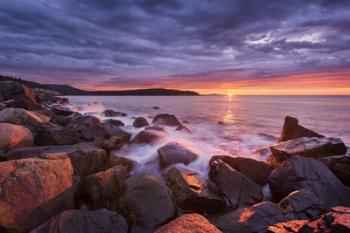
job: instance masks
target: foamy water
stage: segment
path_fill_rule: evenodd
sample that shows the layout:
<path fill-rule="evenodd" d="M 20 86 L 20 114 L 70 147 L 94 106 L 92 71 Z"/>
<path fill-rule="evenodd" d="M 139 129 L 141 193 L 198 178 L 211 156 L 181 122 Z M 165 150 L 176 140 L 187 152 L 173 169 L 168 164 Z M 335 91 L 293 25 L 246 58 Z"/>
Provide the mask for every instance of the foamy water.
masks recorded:
<path fill-rule="evenodd" d="M 115 153 L 120 156 L 124 156 L 137 161 L 145 168 L 157 158 L 157 149 L 169 141 L 176 141 L 184 144 L 200 155 L 199 159 L 189 165 L 190 168 L 206 174 L 209 159 L 215 154 L 223 154 L 247 157 L 264 161 L 269 154 L 268 147 L 275 142 L 281 131 L 285 115 L 297 117 L 301 124 L 322 134 L 334 137 L 340 137 L 346 144 L 350 145 L 350 130 L 349 126 L 350 108 L 350 96 L 344 96 L 337 97 L 321 96 L 235 96 L 231 98 L 224 96 L 174 96 L 170 97 L 158 96 L 70 96 L 69 98 L 79 112 L 105 118 L 101 113 L 106 109 L 110 109 L 127 113 L 128 117 L 114 117 L 127 124 L 122 128 L 135 135 L 143 129 L 137 129 L 132 126 L 134 117 L 145 116 L 150 123 L 153 117 L 160 113 L 173 113 L 182 121 L 189 121 L 185 125 L 192 129 L 192 134 L 181 131 L 176 131 L 171 127 L 165 127 L 168 137 L 154 145 L 126 146 Z M 217 121 L 223 121 L 226 125 L 218 125 Z M 158 106 L 160 110 L 155 110 L 152 106 Z"/>

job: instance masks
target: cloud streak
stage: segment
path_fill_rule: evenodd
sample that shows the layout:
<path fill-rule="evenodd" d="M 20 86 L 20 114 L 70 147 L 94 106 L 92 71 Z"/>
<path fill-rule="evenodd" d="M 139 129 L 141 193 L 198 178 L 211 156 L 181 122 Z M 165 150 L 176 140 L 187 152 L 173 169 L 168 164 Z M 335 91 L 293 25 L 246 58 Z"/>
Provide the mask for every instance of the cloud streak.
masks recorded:
<path fill-rule="evenodd" d="M 200 89 L 208 84 L 206 89 L 230 87 L 234 84 L 254 81 L 264 87 L 266 79 L 273 80 L 277 86 L 279 81 L 285 78 L 293 83 L 302 75 L 326 73 L 330 83 L 337 82 L 336 73 L 350 71 L 350 1 L 300 1 L 271 0 L 267 1 L 223 0 L 219 1 L 209 0 L 204 1 L 168 0 L 133 0 L 129 1 L 69 0 L 56 1 L 52 0 L 0 1 L 0 71 L 47 83 L 68 83 L 79 87 L 105 89 L 109 87 L 121 88 L 177 86 L 182 87 L 182 82 L 194 89 Z M 317 77 L 312 82 L 317 83 Z"/>

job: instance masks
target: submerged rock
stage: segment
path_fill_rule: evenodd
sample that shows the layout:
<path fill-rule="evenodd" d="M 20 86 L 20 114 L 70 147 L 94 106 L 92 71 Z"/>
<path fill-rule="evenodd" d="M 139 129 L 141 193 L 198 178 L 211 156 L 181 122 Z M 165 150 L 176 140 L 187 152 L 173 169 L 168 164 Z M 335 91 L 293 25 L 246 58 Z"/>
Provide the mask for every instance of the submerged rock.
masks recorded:
<path fill-rule="evenodd" d="M 71 128 L 66 128 L 59 126 L 56 125 L 52 123 L 45 123 L 35 129 L 35 144 L 39 146 L 52 145 L 69 145 L 76 144 L 80 142 L 81 142 L 80 135 L 78 132 Z"/>
<path fill-rule="evenodd" d="M 79 143 L 81 144 L 58 146 L 53 146 L 31 147 L 24 148 L 13 150 L 7 153 L 4 157 L 5 160 L 11 160 L 27 158 L 36 158 L 49 159 L 56 156 L 67 157 L 71 160 L 76 175 L 84 176 L 104 170 L 110 167 L 111 163 L 111 156 L 107 154 L 104 150 L 95 146 L 84 143 Z"/>
<path fill-rule="evenodd" d="M 115 126 L 124 126 L 125 125 L 122 121 L 115 119 L 108 119 L 104 121 L 106 122 L 105 123 L 111 124 Z"/>
<path fill-rule="evenodd" d="M 34 112 L 18 108 L 6 108 L 0 111 L 0 122 L 13 124 L 25 126 L 27 128 L 31 130 L 33 130 L 37 127 L 38 127 L 43 123 L 47 122 L 51 119 L 50 118 L 44 115 Z"/>
<path fill-rule="evenodd" d="M 0 123 L 0 150 L 8 151 L 17 148 L 32 146 L 34 141 L 33 135 L 32 134 L 30 130 L 22 126 L 5 123 Z"/>
<path fill-rule="evenodd" d="M 187 169 L 174 167 L 167 172 L 165 177 L 167 185 L 171 190 L 178 206 L 182 209 L 186 211 L 196 212 L 203 213 L 212 213 L 221 211 L 225 209 L 226 205 L 224 200 L 216 194 L 209 190 L 208 185 L 206 181 L 199 177 L 199 174 L 193 171 Z"/>
<path fill-rule="evenodd" d="M 180 121 L 179 121 L 175 115 L 171 114 L 159 114 L 154 117 L 153 122 L 155 125 L 159 125 L 176 126 L 180 126 L 182 125 Z"/>
<path fill-rule="evenodd" d="M 59 213 L 64 210 L 69 209 L 74 207 L 73 169 L 69 159 L 50 159 L 46 160 L 35 158 L 18 160 L 0 162 L 0 168 L 1 172 L 0 177 L 0 210 L 1 214 L 0 225 L 1 230 L 7 232 L 27 232 L 45 221 L 49 218 Z"/>
<path fill-rule="evenodd" d="M 299 138 L 279 143 L 274 145 L 270 147 L 272 154 L 278 161 L 282 162 L 296 155 L 299 155 L 307 157 L 318 158 L 334 155 L 341 155 L 345 154 L 347 149 L 344 143 L 338 138 L 318 138 L 314 137 L 310 138 L 304 137 Z"/>
<path fill-rule="evenodd" d="M 127 167 L 122 166 L 117 166 L 112 168 L 111 168 L 82 178 L 81 190 L 82 200 L 85 203 L 92 209 L 97 209 L 106 208 L 110 210 L 116 210 L 117 206 L 117 200 L 121 197 L 123 185 L 125 180 L 128 175 Z"/>
<path fill-rule="evenodd" d="M 247 206 L 257 203 L 263 199 L 263 195 L 261 187 L 257 184 L 236 170 L 231 167 L 227 164 L 221 160 L 216 160 L 211 163 L 209 174 L 210 179 L 215 183 L 218 189 L 223 194 L 230 204 L 231 206 L 235 208 Z"/>
<path fill-rule="evenodd" d="M 165 145 L 159 148 L 157 151 L 159 155 L 160 167 L 163 168 L 173 164 L 180 163 L 187 165 L 192 162 L 198 158 L 198 155 L 194 152 L 188 148 L 181 144 L 176 142 L 170 142 Z"/>
<path fill-rule="evenodd" d="M 298 119 L 288 116 L 286 116 L 285 119 L 281 135 L 279 139 L 277 140 L 280 142 L 286 141 L 303 137 L 312 137 L 323 138 L 324 136 L 304 127 L 300 125 L 299 124 Z"/>
<path fill-rule="evenodd" d="M 127 116 L 127 114 L 122 112 L 115 111 L 110 109 L 106 109 L 108 110 L 103 111 L 103 114 L 107 117 L 116 117 L 120 116 L 123 117 Z"/>
<path fill-rule="evenodd" d="M 139 117 L 135 118 L 135 119 L 133 123 L 133 126 L 137 128 L 141 128 L 142 127 L 148 126 L 149 124 L 146 118 L 142 117 Z"/>
<path fill-rule="evenodd" d="M 271 173 L 269 180 L 271 193 L 276 200 L 280 200 L 292 192 L 301 189 L 307 190 L 313 193 L 321 202 L 323 204 L 327 206 L 333 206 L 341 204 L 346 205 L 350 205 L 350 189 L 343 185 L 341 181 L 321 162 L 314 159 L 308 158 L 301 156 L 294 156 L 294 157 L 283 163 Z"/>
<path fill-rule="evenodd" d="M 233 168 L 250 179 L 254 182 L 260 185 L 264 185 L 268 182 L 268 178 L 272 170 L 271 166 L 264 162 L 255 160 L 253 159 L 241 157 L 235 157 L 222 155 L 218 155 L 212 157 L 209 163 L 210 165 L 214 163 L 215 161 L 220 159 Z"/>
<path fill-rule="evenodd" d="M 30 232 L 31 233 L 128 233 L 128 225 L 124 217 L 115 212 L 109 211 L 104 209 L 100 210 L 93 211 L 73 210 L 74 209 L 65 211 L 54 217 Z"/>
<path fill-rule="evenodd" d="M 166 137 L 168 135 L 163 131 L 155 130 L 151 129 L 153 130 L 144 130 L 139 133 L 131 140 L 131 144 L 153 144 L 158 141 Z"/>
<path fill-rule="evenodd" d="M 192 232 L 201 233 L 218 233 L 222 232 L 209 222 L 206 218 L 201 215 L 197 214 L 186 214 L 179 217 L 167 224 L 163 226 L 154 233 L 175 233 L 179 232 L 184 233 L 194 233 Z"/>
<path fill-rule="evenodd" d="M 179 131 L 183 131 L 190 134 L 192 133 L 192 131 L 189 127 L 182 125 L 175 128 L 177 129 L 174 130 Z"/>
<path fill-rule="evenodd" d="M 155 226 L 163 223 L 171 218 L 175 215 L 175 209 L 173 204 L 165 188 L 158 182 L 154 176 L 147 174 L 137 174 L 129 177 L 125 182 L 124 194 L 120 201 L 121 207 L 126 217 L 132 222 L 145 227 L 155 227 Z"/>

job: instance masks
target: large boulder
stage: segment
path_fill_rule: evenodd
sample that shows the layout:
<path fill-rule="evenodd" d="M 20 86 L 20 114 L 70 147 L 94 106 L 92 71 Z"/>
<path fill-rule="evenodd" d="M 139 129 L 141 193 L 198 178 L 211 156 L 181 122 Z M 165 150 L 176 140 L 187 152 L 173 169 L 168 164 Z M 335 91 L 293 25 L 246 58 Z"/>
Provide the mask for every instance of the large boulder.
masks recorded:
<path fill-rule="evenodd" d="M 210 161 L 209 164 L 211 164 L 215 161 L 219 159 L 223 161 L 227 164 L 247 177 L 256 183 L 260 185 L 264 185 L 268 182 L 268 178 L 272 170 L 271 166 L 264 162 L 255 160 L 253 159 L 241 157 L 236 157 L 221 155 L 217 155 L 219 156 L 213 156 Z"/>
<path fill-rule="evenodd" d="M 321 158 L 320 161 L 327 165 L 328 168 L 342 181 L 345 185 L 350 186 L 350 157 L 349 155 L 345 155 L 343 156 L 334 156 Z"/>
<path fill-rule="evenodd" d="M 43 123 L 47 122 L 51 119 L 50 118 L 42 114 L 18 108 L 6 108 L 0 111 L 0 122 L 13 124 L 25 126 L 25 127 L 31 129 L 29 130 L 33 130 L 38 127 Z"/>
<path fill-rule="evenodd" d="M 186 211 L 204 213 L 212 213 L 221 211 L 225 209 L 226 205 L 224 200 L 218 195 L 209 190 L 207 182 L 200 177 L 198 173 L 187 169 L 174 167 L 169 170 L 166 174 L 165 178 L 168 186 L 171 190 L 174 198 L 178 206 L 182 209 Z"/>
<path fill-rule="evenodd" d="M 43 124 L 37 128 L 36 127 L 35 134 L 35 144 L 39 146 L 52 145 L 67 145 L 76 144 L 80 142 L 81 142 L 80 135 L 78 132 L 71 128 L 65 128 L 61 126 L 58 126 L 52 123 L 48 122 Z"/>
<path fill-rule="evenodd" d="M 286 116 L 285 119 L 281 135 L 278 141 L 281 142 L 302 137 L 312 137 L 323 138 L 324 136 L 304 127 L 300 125 L 299 124 L 298 119 L 288 116 Z"/>
<path fill-rule="evenodd" d="M 175 115 L 171 114 L 159 114 L 155 116 L 152 122 L 154 123 L 152 124 L 158 125 L 175 126 L 177 127 L 182 125 L 180 121 L 179 121 Z"/>
<path fill-rule="evenodd" d="M 269 226 L 279 222 L 284 222 L 292 219 L 294 217 L 275 204 L 270 202 L 261 202 L 254 205 L 244 210 L 240 216 L 239 220 L 239 224 L 243 225 L 248 231 L 246 232 L 263 232 Z"/>
<path fill-rule="evenodd" d="M 149 227 L 155 227 L 155 226 L 163 223 L 171 218 L 175 215 L 175 208 L 170 197 L 169 196 L 167 190 L 159 183 L 155 177 L 149 174 L 137 174 L 129 177 L 125 182 L 124 193 L 120 201 L 121 208 L 126 217 L 132 222 L 142 226 Z"/>
<path fill-rule="evenodd" d="M 84 176 L 104 170 L 110 167 L 111 163 L 111 156 L 102 149 L 95 146 L 83 143 L 73 145 L 53 146 L 31 147 L 13 150 L 7 153 L 4 157 L 4 159 L 9 160 L 28 158 L 34 158 L 36 157 L 44 159 L 48 159 L 54 156 L 58 155 L 64 157 L 68 157 L 71 161 L 73 165 L 74 169 L 74 173 L 77 175 Z"/>
<path fill-rule="evenodd" d="M 135 118 L 135 119 L 133 123 L 133 126 L 137 128 L 141 128 L 142 127 L 148 126 L 149 124 L 146 118 L 142 117 L 139 117 Z"/>
<path fill-rule="evenodd" d="M 81 134 L 83 139 L 89 141 L 105 141 L 103 140 L 112 136 L 116 136 L 120 137 L 123 141 L 125 143 L 126 143 L 130 140 L 131 134 L 123 130 L 116 126 L 106 123 L 103 123 L 96 125 L 86 128 Z"/>
<path fill-rule="evenodd" d="M 120 215 L 115 212 L 110 211 L 103 209 L 94 211 L 73 210 L 67 210 L 52 218 L 35 229 L 29 233 L 128 233 L 128 225 L 125 219 Z"/>
<path fill-rule="evenodd" d="M 179 232 L 184 233 L 220 233 L 222 232 L 218 229 L 207 220 L 204 216 L 197 214 L 186 214 L 179 217 L 167 224 L 163 226 L 154 233 L 175 233 Z"/>
<path fill-rule="evenodd" d="M 350 189 L 343 185 L 341 181 L 321 162 L 314 159 L 308 158 L 301 156 L 294 156 L 294 157 L 283 163 L 271 173 L 269 180 L 271 193 L 276 200 L 280 200 L 292 192 L 301 189 L 307 190 L 313 193 L 321 202 L 327 206 L 332 206 L 340 204 L 350 204 Z"/>
<path fill-rule="evenodd" d="M 279 143 L 274 145 L 270 147 L 272 154 L 276 159 L 277 161 L 282 162 L 296 155 L 299 155 L 307 157 L 318 158 L 325 157 L 333 155 L 342 155 L 346 153 L 347 149 L 344 143 L 338 138 L 318 138 L 314 137 L 310 138 L 306 137 L 302 137 L 300 138 L 291 140 Z"/>
<path fill-rule="evenodd" d="M 224 214 L 220 216 L 216 216 L 210 221 L 222 231 L 229 233 L 234 233 L 238 232 L 240 233 L 265 232 L 266 228 L 277 223 L 281 222 L 285 222 L 293 219 L 293 215 L 289 214 L 276 204 L 271 202 L 260 202 L 248 208 L 243 209 L 239 209 L 235 211 Z"/>
<path fill-rule="evenodd" d="M 261 187 L 257 184 L 221 160 L 213 161 L 210 167 L 209 176 L 211 180 L 215 183 L 217 187 L 225 197 L 228 201 L 231 206 L 235 208 L 253 205 L 263 199 L 263 195 Z"/>
<path fill-rule="evenodd" d="M 32 90 L 25 85 L 16 82 L 8 81 L 1 81 L 0 84 L 0 101 L 1 99 L 3 100 L 18 99 L 22 100 L 25 99 L 29 100 L 33 102 L 36 102 L 34 92 L 33 94 Z"/>
<path fill-rule="evenodd" d="M 22 126 L 5 123 L 0 123 L 0 149 L 6 151 L 17 148 L 31 146 L 33 145 L 34 139 L 32 134 L 30 130 Z"/>
<path fill-rule="evenodd" d="M 64 127 L 68 125 L 72 120 L 77 118 L 79 115 L 79 117 L 83 116 L 79 113 L 75 113 L 72 115 L 68 116 L 64 116 L 55 114 L 51 117 L 50 122 L 52 122 L 53 123 Z"/>
<path fill-rule="evenodd" d="M 124 126 L 125 124 L 121 121 L 117 119 L 108 119 L 103 122 L 108 123 L 113 125 L 116 126 Z"/>
<path fill-rule="evenodd" d="M 93 116 L 76 114 L 73 117 L 69 122 L 67 125 L 67 127 L 72 128 L 78 131 L 78 132 L 82 132 L 88 128 L 101 124 L 101 120 L 98 118 Z"/>
<path fill-rule="evenodd" d="M 45 221 L 49 218 L 59 213 L 64 210 L 69 209 L 74 207 L 73 169 L 70 160 L 55 157 L 51 159 L 45 160 L 36 158 L 28 159 L 7 161 L 0 163 L 0 217 L 0 229 L 4 232 L 27 232 Z"/>
<path fill-rule="evenodd" d="M 110 210 L 116 210 L 117 206 L 117 202 L 121 195 L 124 182 L 128 175 L 127 167 L 122 166 L 117 166 L 82 178 L 81 187 L 81 191 L 82 201 L 86 204 L 93 209 L 97 209 L 106 208 Z"/>
<path fill-rule="evenodd" d="M 327 211 L 327 209 L 321 202 L 315 194 L 307 190 L 298 190 L 291 193 L 280 202 L 279 205 L 282 208 L 286 211 L 294 214 L 296 219 L 313 219 L 318 217 L 323 213 Z"/>
<path fill-rule="evenodd" d="M 346 207 L 338 206 L 333 208 L 331 208 L 333 209 L 329 212 L 323 215 L 320 219 L 312 221 L 304 225 L 300 230 L 301 233 L 323 232 L 328 233 L 328 232 L 333 233 L 345 233 L 350 232 L 350 208 Z"/>
<path fill-rule="evenodd" d="M 192 162 L 198 158 L 198 155 L 190 149 L 179 143 L 175 142 L 170 142 L 165 145 L 161 147 L 157 150 L 159 157 L 160 167 L 163 168 L 173 164 L 180 163 L 187 165 Z"/>
<path fill-rule="evenodd" d="M 164 131 L 149 129 L 145 130 L 143 130 L 136 135 L 131 141 L 131 144 L 153 144 L 162 139 L 166 137 L 167 135 Z"/>
<path fill-rule="evenodd" d="M 74 111 L 70 108 L 67 106 L 59 104 L 55 104 L 50 106 L 51 111 L 58 115 L 63 116 L 70 116 L 74 114 Z"/>
<path fill-rule="evenodd" d="M 123 117 L 127 116 L 127 114 L 122 112 L 116 111 L 110 109 L 106 109 L 108 110 L 103 111 L 103 114 L 107 117 Z"/>

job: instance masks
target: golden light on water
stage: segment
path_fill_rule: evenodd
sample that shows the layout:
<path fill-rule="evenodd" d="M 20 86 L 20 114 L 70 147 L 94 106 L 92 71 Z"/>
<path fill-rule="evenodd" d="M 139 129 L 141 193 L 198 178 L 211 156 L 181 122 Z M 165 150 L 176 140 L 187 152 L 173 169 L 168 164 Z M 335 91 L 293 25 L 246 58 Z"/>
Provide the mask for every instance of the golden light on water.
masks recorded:
<path fill-rule="evenodd" d="M 228 93 L 229 102 L 233 101 L 232 100 L 233 93 L 231 92 Z"/>

